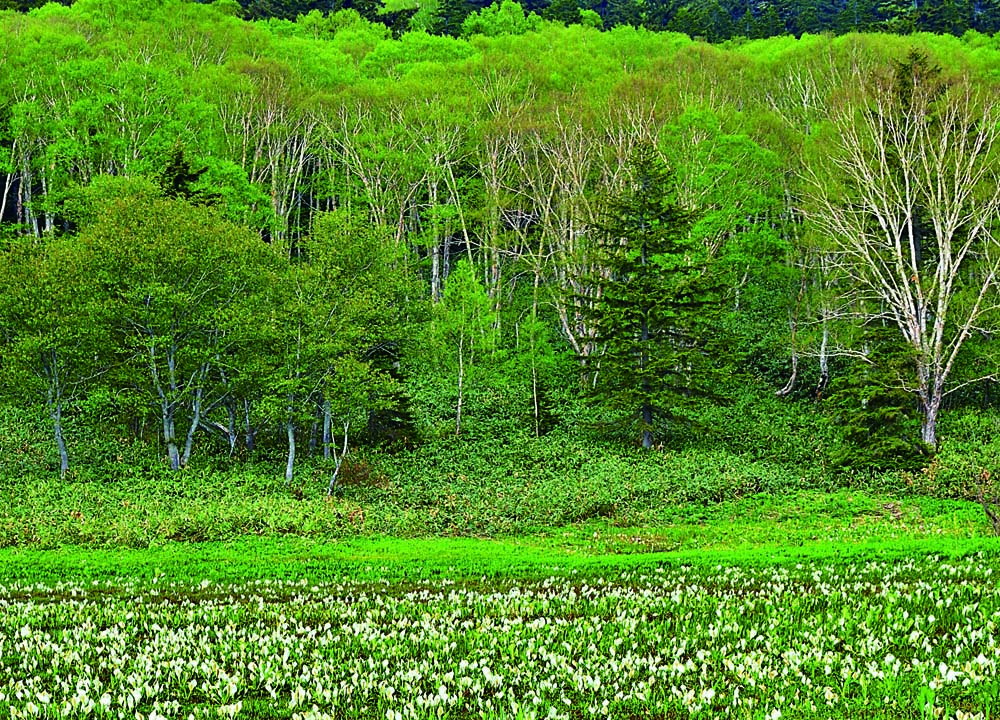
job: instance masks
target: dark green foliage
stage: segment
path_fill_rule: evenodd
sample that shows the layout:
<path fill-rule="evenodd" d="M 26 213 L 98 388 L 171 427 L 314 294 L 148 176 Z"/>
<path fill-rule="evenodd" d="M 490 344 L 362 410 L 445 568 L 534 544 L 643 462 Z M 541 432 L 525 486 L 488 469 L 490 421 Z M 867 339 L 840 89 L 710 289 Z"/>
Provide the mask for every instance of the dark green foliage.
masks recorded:
<path fill-rule="evenodd" d="M 863 341 L 868 350 L 865 360 L 853 363 L 831 383 L 829 403 L 834 410 L 837 425 L 841 428 L 842 440 L 831 456 L 834 466 L 845 469 L 894 470 L 913 470 L 923 466 L 929 459 L 929 453 L 918 441 L 920 424 L 919 413 L 911 394 L 900 388 L 900 379 L 912 372 L 908 348 L 901 342 L 897 328 L 879 326 L 866 328 Z"/>
<path fill-rule="evenodd" d="M 552 0 L 547 7 L 542 13 L 543 18 L 568 25 L 580 23 L 580 17 L 579 13 L 580 7 L 578 0 Z"/>
<path fill-rule="evenodd" d="M 595 287 L 589 318 L 597 330 L 597 353 L 585 359 L 596 404 L 606 410 L 612 423 L 633 429 L 646 449 L 671 433 L 671 424 L 685 422 L 685 409 L 712 396 L 711 385 L 714 376 L 709 333 L 723 334 L 721 326 L 716 320 L 718 298 L 704 252 L 688 233 L 694 217 L 672 201 L 672 177 L 651 146 L 643 146 L 632 160 L 630 185 L 620 196 L 609 198 L 598 230 L 602 271 L 591 279 Z"/>
<path fill-rule="evenodd" d="M 627 25 L 635 27 L 641 26 L 643 21 L 642 5 L 636 0 L 609 0 L 605 5 L 605 9 L 603 17 L 604 27 L 609 28 L 620 25 Z"/>
<path fill-rule="evenodd" d="M 208 170 L 207 166 L 195 167 L 186 155 L 183 148 L 178 144 L 173 147 L 167 157 L 167 162 L 158 179 L 161 190 L 166 197 L 180 199 L 197 204 L 211 205 L 216 203 L 222 198 L 219 194 L 197 186 Z"/>
<path fill-rule="evenodd" d="M 432 26 L 431 31 L 435 34 L 457 37 L 462 34 L 463 23 L 467 16 L 476 8 L 467 0 L 440 0 L 440 4 Z"/>
<path fill-rule="evenodd" d="M 526 10 L 540 13 L 542 17 L 567 24 L 580 23 L 579 11 L 593 5 L 602 17 L 605 29 L 621 25 L 644 26 L 654 31 L 671 30 L 717 43 L 738 36 L 757 39 L 785 35 L 882 31 L 902 34 L 928 32 L 961 36 L 969 29 L 989 35 L 1000 29 L 1000 15 L 993 0 L 929 0 L 918 5 L 907 2 L 856 0 L 841 2 L 802 0 L 772 2 L 768 0 L 689 0 L 685 2 L 614 0 L 582 4 L 575 0 L 536 0 L 522 3 Z M 387 25 L 397 37 L 406 30 L 413 11 L 383 13 L 380 0 L 240 0 L 239 6 L 232 0 L 233 7 L 250 20 L 284 19 L 293 20 L 312 11 L 330 13 L 344 9 L 353 9 L 369 20 Z M 435 34 L 457 36 L 467 14 L 490 4 L 481 0 L 442 0 L 429 30 Z M 45 0 L 0 0 L 0 10 L 28 11 L 45 5 Z M 71 5 L 73 0 L 60 0 L 60 4 Z M 232 13 L 227 4 L 225 12 Z M 204 4 L 209 0 L 195 0 Z"/>

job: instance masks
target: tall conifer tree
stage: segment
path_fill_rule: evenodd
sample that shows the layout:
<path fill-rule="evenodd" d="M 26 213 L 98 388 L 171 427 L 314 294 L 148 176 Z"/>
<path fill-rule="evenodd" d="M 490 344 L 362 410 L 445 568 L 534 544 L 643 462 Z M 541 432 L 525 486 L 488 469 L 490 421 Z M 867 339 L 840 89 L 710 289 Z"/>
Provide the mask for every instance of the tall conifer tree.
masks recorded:
<path fill-rule="evenodd" d="M 629 186 L 609 201 L 597 231 L 602 258 L 594 281 L 598 298 L 589 311 L 598 333 L 598 344 L 604 351 L 588 359 L 596 404 L 607 410 L 614 423 L 639 433 L 643 448 L 651 448 L 697 399 L 708 397 L 713 365 L 706 349 L 707 329 L 717 311 L 716 292 L 709 277 L 707 252 L 688 232 L 695 217 L 672 200 L 673 178 L 652 146 L 643 146 L 634 155 Z"/>

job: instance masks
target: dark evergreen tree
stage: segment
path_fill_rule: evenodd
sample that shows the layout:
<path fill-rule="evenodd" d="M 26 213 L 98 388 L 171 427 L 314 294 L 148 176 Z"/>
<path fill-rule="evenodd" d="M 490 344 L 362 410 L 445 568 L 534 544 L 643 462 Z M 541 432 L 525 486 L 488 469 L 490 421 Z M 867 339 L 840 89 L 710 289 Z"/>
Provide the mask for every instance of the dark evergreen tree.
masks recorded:
<path fill-rule="evenodd" d="M 817 7 L 811 3 L 803 3 L 797 7 L 796 13 L 792 20 L 794 34 L 798 37 L 804 34 L 819 34 L 822 30 L 822 24 Z"/>
<path fill-rule="evenodd" d="M 692 38 L 707 37 L 707 29 L 706 24 L 700 16 L 699 12 L 695 8 L 688 6 L 683 6 L 677 12 L 666 26 L 669 31 L 686 34 Z"/>
<path fill-rule="evenodd" d="M 642 25 L 648 30 L 656 32 L 666 30 L 668 24 L 674 13 L 675 9 L 674 5 L 671 0 L 649 0 L 643 4 L 643 18 Z"/>
<path fill-rule="evenodd" d="M 580 3 L 576 0 L 553 0 L 541 14 L 545 19 L 563 23 L 567 25 L 575 24 L 579 24 L 580 20 Z"/>
<path fill-rule="evenodd" d="M 734 33 L 734 28 L 732 19 L 729 13 L 721 3 L 716 0 L 706 6 L 705 15 L 707 38 L 711 43 L 722 42 L 731 38 Z"/>
<path fill-rule="evenodd" d="M 206 171 L 206 167 L 195 168 L 186 156 L 182 147 L 178 144 L 174 146 L 168 155 L 166 164 L 159 176 L 159 185 L 165 196 L 172 198 L 186 200 L 195 204 L 209 205 L 214 204 L 220 199 L 219 195 L 204 188 L 196 187 L 199 181 Z"/>
<path fill-rule="evenodd" d="M 768 4 L 757 19 L 754 37 L 761 38 L 769 38 L 784 35 L 787 31 L 784 23 L 773 4 Z"/>
<path fill-rule="evenodd" d="M 630 25 L 638 28 L 642 23 L 643 16 L 642 9 L 642 4 L 634 0 L 609 0 L 605 6 L 605 11 L 603 15 L 604 25 L 607 29 L 620 25 Z"/>
<path fill-rule="evenodd" d="M 972 0 L 970 10 L 970 27 L 978 32 L 985 34 L 993 34 L 1000 31 L 1000 2 L 997 0 Z"/>
<path fill-rule="evenodd" d="M 475 10 L 474 6 L 466 0 L 441 0 L 437 11 L 434 15 L 434 20 L 431 30 L 432 34 L 458 37 L 462 31 L 462 25 L 466 17 Z"/>
<path fill-rule="evenodd" d="M 953 0 L 931 0 L 923 5 L 917 18 L 917 26 L 920 31 L 960 36 L 970 28 L 971 13 L 966 3 Z"/>
<path fill-rule="evenodd" d="M 593 280 L 597 297 L 589 312 L 602 352 L 587 359 L 595 404 L 606 411 L 610 424 L 637 432 L 645 449 L 664 437 L 672 423 L 686 418 L 685 410 L 694 403 L 713 396 L 709 389 L 715 373 L 705 344 L 711 328 L 719 333 L 717 294 L 709 276 L 705 249 L 690 237 L 693 216 L 673 202 L 673 178 L 652 146 L 643 146 L 637 152 L 631 164 L 631 182 L 625 190 L 608 201 L 597 230 L 602 269 Z"/>
<path fill-rule="evenodd" d="M 820 15 L 821 29 L 830 29 L 837 34 L 845 34 L 849 32 L 863 32 L 874 30 L 877 21 L 875 15 L 872 0 L 848 0 L 840 11 L 827 17 Z"/>
<path fill-rule="evenodd" d="M 877 326 L 864 328 L 863 344 L 866 349 L 866 360 L 854 363 L 831 383 L 829 400 L 842 433 L 840 445 L 833 452 L 832 459 L 834 466 L 844 469 L 884 470 L 915 469 L 924 465 L 929 455 L 926 448 L 918 442 L 920 422 L 918 409 L 911 394 L 900 387 L 899 378 L 912 374 L 909 350 L 894 327 Z"/>

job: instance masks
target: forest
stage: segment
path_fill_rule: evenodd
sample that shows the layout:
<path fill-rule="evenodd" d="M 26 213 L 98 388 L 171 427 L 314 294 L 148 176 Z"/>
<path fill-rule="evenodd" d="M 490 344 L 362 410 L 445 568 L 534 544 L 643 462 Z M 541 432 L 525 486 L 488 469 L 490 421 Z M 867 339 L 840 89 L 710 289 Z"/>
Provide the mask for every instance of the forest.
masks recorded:
<path fill-rule="evenodd" d="M 7 477 L 219 468 L 279 467 L 288 487 L 306 483 L 335 496 L 348 483 L 435 467 L 436 453 L 469 457 L 468 470 L 490 465 L 497 444 L 522 447 L 529 474 L 567 461 L 606 454 L 634 464 L 680 452 L 726 453 L 721 465 L 769 461 L 799 487 L 839 486 L 884 473 L 894 482 L 971 500 L 988 493 L 997 451 L 996 333 L 1000 276 L 999 43 L 988 35 L 811 35 L 714 43 L 622 24 L 610 30 L 538 18 L 509 0 L 471 14 L 460 38 L 413 30 L 398 35 L 352 9 L 247 22 L 233 0 L 204 4 L 171 0 L 82 0 L 0 15 L 0 252 L 0 387 L 10 443 L 4 451 Z M 703 493 L 715 499 L 771 488 L 755 470 Z"/>
<path fill-rule="evenodd" d="M 908 3 L 891 0 L 684 0 L 524 0 L 523 9 L 543 19 L 568 24 L 581 24 L 610 30 L 617 26 L 635 26 L 650 30 L 684 33 L 695 39 L 719 42 L 736 38 L 759 39 L 779 36 L 827 33 L 839 35 L 851 32 L 881 32 L 907 35 L 918 31 L 959 36 L 969 30 L 992 35 L 1000 26 L 996 0 L 914 0 Z M 315 11 L 324 15 L 351 8 L 364 18 L 387 27 L 397 36 L 408 30 L 423 30 L 434 35 L 467 36 L 466 20 L 473 15 L 472 21 L 493 3 L 484 0 L 298 0 L 239 0 L 238 14 L 249 20 L 292 20 Z M 0 8 L 24 11 L 45 5 L 47 0 L 0 0 Z M 75 0 L 54 0 L 63 5 L 72 5 Z"/>
<path fill-rule="evenodd" d="M 609 0 L 604 3 L 361 2 L 94 0 L 46 4 L 0 1 L 0 397 L 0 716 L 116 720 L 551 720 L 727 717 L 736 720 L 991 720 L 1000 712 L 1000 356 L 1000 41 L 992 34 L 1000 14 L 988 0 L 904 3 Z"/>

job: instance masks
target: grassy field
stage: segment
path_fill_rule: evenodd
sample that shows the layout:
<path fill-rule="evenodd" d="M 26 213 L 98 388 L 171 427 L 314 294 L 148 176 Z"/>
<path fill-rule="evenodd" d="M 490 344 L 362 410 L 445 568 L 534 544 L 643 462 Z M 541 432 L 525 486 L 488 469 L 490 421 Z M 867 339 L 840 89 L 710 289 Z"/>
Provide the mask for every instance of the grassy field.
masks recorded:
<path fill-rule="evenodd" d="M 561 535 L 494 540 L 369 538 L 326 542 L 300 538 L 258 538 L 226 543 L 168 543 L 147 550 L 9 549 L 0 552 L 0 711 L 13 717 L 203 718 L 505 718 L 660 717 L 995 718 L 1000 704 L 1000 588 L 995 569 L 1000 561 L 1000 543 L 993 539 L 935 536 L 877 537 L 853 544 L 816 541 L 795 547 L 754 537 L 705 549 L 608 555 L 604 551 L 631 545 L 606 542 L 593 524 Z"/>
<path fill-rule="evenodd" d="M 1000 709 L 1000 540 L 990 537 L 980 508 L 969 503 L 846 491 L 802 492 L 782 498 L 754 496 L 714 505 L 676 505 L 663 523 L 629 527 L 601 517 L 525 535 L 491 538 L 292 535 L 271 533 L 197 543 L 158 538 L 142 548 L 26 545 L 0 550 L 0 711 L 12 718 L 85 717 L 144 720 L 206 718 L 589 718 L 996 718 Z M 339 511 L 316 498 L 323 512 Z"/>

